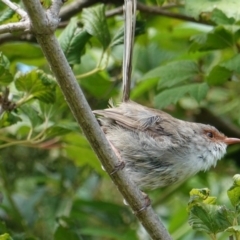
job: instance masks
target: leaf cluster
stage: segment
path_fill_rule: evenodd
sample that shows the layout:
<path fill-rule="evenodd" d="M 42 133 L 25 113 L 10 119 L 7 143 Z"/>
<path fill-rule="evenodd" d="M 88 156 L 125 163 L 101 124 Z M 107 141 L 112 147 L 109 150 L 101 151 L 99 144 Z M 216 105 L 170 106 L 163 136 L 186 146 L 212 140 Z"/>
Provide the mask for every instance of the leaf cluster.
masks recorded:
<path fill-rule="evenodd" d="M 240 213 L 239 209 L 240 203 L 240 183 L 239 185 L 240 175 L 236 174 L 233 178 L 233 182 L 232 186 L 228 189 L 227 194 L 233 208 L 231 209 L 223 205 L 216 205 L 217 198 L 215 197 L 209 196 L 210 192 L 209 189 L 192 189 L 190 193 L 190 199 L 188 205 L 189 219 L 189 223 L 193 229 L 207 233 L 213 239 L 217 239 L 217 233 L 224 232 L 228 232 L 232 237 L 231 239 L 240 239 L 240 226 L 239 228 Z"/>

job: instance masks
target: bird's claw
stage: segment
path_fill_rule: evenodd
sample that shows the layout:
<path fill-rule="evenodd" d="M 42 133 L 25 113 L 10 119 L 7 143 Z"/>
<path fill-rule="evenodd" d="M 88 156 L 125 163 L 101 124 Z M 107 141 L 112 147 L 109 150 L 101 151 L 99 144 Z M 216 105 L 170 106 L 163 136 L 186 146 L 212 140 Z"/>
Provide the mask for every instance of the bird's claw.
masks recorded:
<path fill-rule="evenodd" d="M 141 208 L 137 211 L 135 211 L 135 214 L 137 214 L 147 209 L 151 204 L 151 200 L 147 194 L 143 192 L 142 193 L 144 197 L 144 205 L 141 207 L 143 208 Z"/>
<path fill-rule="evenodd" d="M 115 174 L 117 171 L 122 170 L 125 166 L 125 162 L 123 161 L 118 161 L 120 162 L 116 165 L 115 165 L 114 169 L 111 173 L 111 175 Z"/>

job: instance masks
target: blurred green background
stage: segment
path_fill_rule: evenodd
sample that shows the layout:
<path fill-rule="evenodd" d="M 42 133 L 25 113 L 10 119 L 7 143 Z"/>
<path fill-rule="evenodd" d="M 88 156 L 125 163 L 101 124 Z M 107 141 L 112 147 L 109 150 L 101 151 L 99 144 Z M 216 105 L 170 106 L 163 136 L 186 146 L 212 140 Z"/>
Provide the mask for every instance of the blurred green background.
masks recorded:
<path fill-rule="evenodd" d="M 14 103 L 24 99 L 17 110 L 2 116 L 0 134 L 0 219 L 0 233 L 9 233 L 13 239 L 75 240 L 79 239 L 96 240 L 120 240 L 150 239 L 145 231 L 140 225 L 128 206 L 123 205 L 123 199 L 103 169 L 74 120 L 59 89 L 51 78 L 51 71 L 35 39 L 30 34 L 1 34 L 0 39 L 1 65 L 0 85 L 3 92 L 7 85 L 10 89 L 10 96 Z M 196 2 L 188 0 L 184 6 L 181 1 L 154 1 L 148 0 L 140 2 L 148 7 L 160 8 L 162 4 L 170 15 L 166 17 L 162 14 L 153 14 L 146 10 L 138 10 L 136 37 L 134 49 L 131 99 L 141 104 L 161 109 L 180 119 L 211 124 L 230 137 L 240 137 L 240 86 L 239 81 L 240 51 L 240 38 L 239 13 L 234 10 L 240 8 L 239 3 L 232 5 L 225 0 L 214 9 L 211 1 L 203 0 Z M 123 48 L 121 31 L 123 24 L 123 16 L 115 13 L 105 19 L 104 12 L 108 13 L 121 5 L 108 3 L 104 6 L 95 4 L 92 12 L 90 2 L 88 8 L 77 13 L 70 11 L 69 16 L 62 16 L 63 21 L 56 33 L 72 68 L 92 109 L 102 109 L 107 107 L 110 98 L 116 103 L 120 101 L 122 84 L 121 72 Z M 187 205 L 190 189 L 208 187 L 213 195 L 218 197 L 218 203 L 231 207 L 226 192 L 232 183 L 232 176 L 239 172 L 240 146 L 230 146 L 226 156 L 218 163 L 217 167 L 206 173 L 202 172 L 180 185 L 155 190 L 149 193 L 154 208 L 175 240 L 208 239 L 206 234 L 192 230 L 188 223 Z M 52 93 L 40 95 L 39 85 L 46 87 L 45 82 L 35 72 L 35 68 L 43 70 L 52 88 Z M 17 21 L 17 16 L 0 3 L 0 8 L 2 15 L 1 24 Z M 89 31 L 88 22 L 97 26 L 101 34 Z M 221 234 L 218 239 L 226 239 L 229 234 Z M 100 12 L 99 19 L 92 14 L 96 10 Z M 68 1 L 64 7 L 70 6 L 73 1 Z M 188 21 L 180 16 L 189 16 Z M 16 74 L 22 71 L 22 77 Z"/>

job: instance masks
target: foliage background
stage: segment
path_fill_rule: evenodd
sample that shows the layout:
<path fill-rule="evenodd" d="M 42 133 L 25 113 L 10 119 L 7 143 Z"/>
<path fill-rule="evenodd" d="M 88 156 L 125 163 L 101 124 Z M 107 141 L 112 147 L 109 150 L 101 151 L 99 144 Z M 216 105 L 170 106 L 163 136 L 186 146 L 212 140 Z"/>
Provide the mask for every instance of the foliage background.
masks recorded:
<path fill-rule="evenodd" d="M 0 176 L 1 196 L 0 213 L 1 219 L 0 234 L 7 232 L 15 239 L 132 239 L 147 239 L 147 235 L 140 226 L 116 189 L 103 170 L 88 143 L 77 126 L 56 84 L 46 61 L 39 47 L 32 36 L 28 34 L 15 34 L 13 35 L 0 35 L 1 66 L 0 73 L 0 81 L 3 93 L 6 86 L 10 87 L 10 96 L 17 105 L 17 110 L 5 113 L 0 120 L 0 136 L 1 146 Z M 160 108 L 181 119 L 212 124 L 231 137 L 240 137 L 239 94 L 240 90 L 239 79 L 240 48 L 239 3 L 235 2 L 202 0 L 198 2 L 187 0 L 183 3 L 179 1 L 141 1 L 138 17 L 135 45 L 134 49 L 131 99 L 144 105 Z M 110 12 L 120 6 L 108 3 L 104 6 L 90 0 L 88 8 L 68 16 L 63 16 L 60 26 L 56 33 L 67 58 L 75 73 L 92 109 L 106 108 L 110 98 L 117 103 L 121 94 L 122 36 L 123 16 L 117 12 L 110 16 Z M 238 172 L 239 145 L 228 148 L 228 153 L 216 168 L 206 173 L 201 173 L 180 185 L 157 190 L 148 193 L 155 209 L 164 222 L 174 239 L 207 239 L 205 234 L 192 230 L 188 224 L 187 204 L 191 188 L 211 188 L 211 194 L 217 196 L 220 203 L 230 205 L 227 199 L 226 190 L 230 187 L 232 175 Z M 0 3 L 1 16 L 0 23 L 19 21 L 16 15 Z M 164 13 L 154 14 L 147 7 L 160 8 L 162 3 L 169 15 L 167 18 Z M 226 239 L 226 232 L 218 239 Z M 66 9 L 73 2 L 69 1 L 65 5 Z M 47 1 L 42 3 L 47 8 L 49 3 Z M 106 20 L 104 16 L 105 11 L 109 14 Z M 187 21 L 183 16 L 189 16 Z"/>

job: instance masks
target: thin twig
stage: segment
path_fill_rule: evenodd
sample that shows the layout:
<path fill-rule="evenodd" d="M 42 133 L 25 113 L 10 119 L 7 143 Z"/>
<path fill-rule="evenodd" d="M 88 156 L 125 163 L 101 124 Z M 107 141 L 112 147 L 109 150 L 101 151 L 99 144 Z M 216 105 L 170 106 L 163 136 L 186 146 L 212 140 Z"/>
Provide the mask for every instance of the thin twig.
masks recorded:
<path fill-rule="evenodd" d="M 0 33 L 8 33 L 20 31 L 24 31 L 26 32 L 30 30 L 30 25 L 29 21 L 25 21 L 23 22 L 11 23 L 5 24 L 0 26 Z"/>
<path fill-rule="evenodd" d="M 175 7 L 182 7 L 182 5 L 175 5 L 167 6 L 169 5 L 159 7 L 157 6 L 148 6 L 143 4 L 139 2 L 137 2 L 137 10 L 139 10 L 141 12 L 157 15 L 159 15 L 171 18 L 198 23 L 209 25 L 213 25 L 212 24 L 200 19 L 201 20 L 198 20 L 192 17 L 181 14 L 168 11 L 165 9 L 169 9 Z M 120 15 L 123 13 L 123 9 L 121 7 L 117 7 L 117 8 L 107 11 L 106 14 L 107 17 L 111 17 L 116 15 Z"/>
<path fill-rule="evenodd" d="M 27 13 L 16 4 L 11 2 L 12 1 L 6 0 L 0 0 L 4 3 L 10 8 L 14 11 L 21 16 L 22 20 L 25 20 L 26 16 L 27 18 Z"/>
<path fill-rule="evenodd" d="M 174 18 L 182 20 L 187 21 L 204 24 L 210 25 L 211 24 L 205 21 L 200 19 L 200 20 L 195 19 L 195 18 L 184 15 L 178 13 L 174 13 L 169 11 L 164 10 L 162 7 L 152 6 L 147 6 L 139 2 L 137 4 L 137 9 L 141 11 L 141 12 L 145 12 L 150 14 L 161 15 L 167 17 Z"/>
<path fill-rule="evenodd" d="M 117 15 L 121 15 L 123 14 L 123 10 L 122 6 L 118 7 L 117 7 L 113 9 L 107 11 L 106 13 L 106 17 L 111 17 Z M 183 5 L 179 4 L 168 4 L 160 7 L 156 6 L 153 7 L 157 7 L 161 9 L 162 10 L 170 9 L 175 8 L 183 7 Z M 139 10 L 141 10 L 138 7 L 136 8 Z"/>

